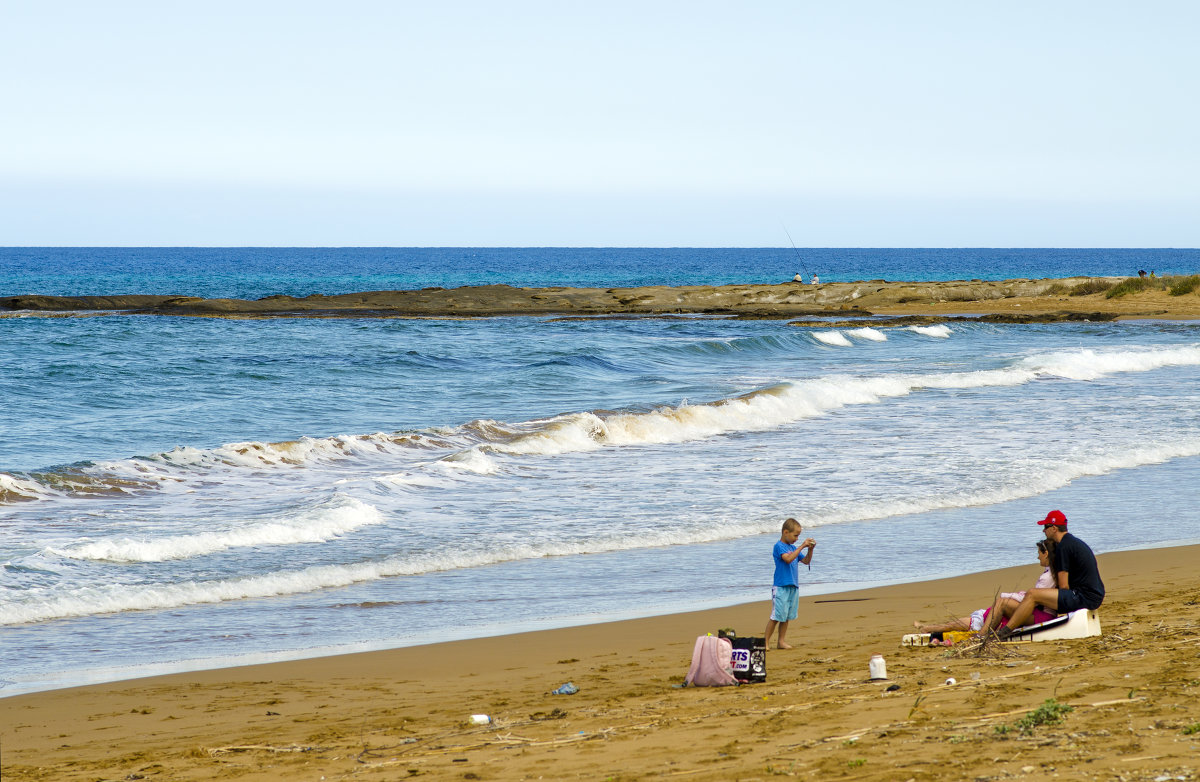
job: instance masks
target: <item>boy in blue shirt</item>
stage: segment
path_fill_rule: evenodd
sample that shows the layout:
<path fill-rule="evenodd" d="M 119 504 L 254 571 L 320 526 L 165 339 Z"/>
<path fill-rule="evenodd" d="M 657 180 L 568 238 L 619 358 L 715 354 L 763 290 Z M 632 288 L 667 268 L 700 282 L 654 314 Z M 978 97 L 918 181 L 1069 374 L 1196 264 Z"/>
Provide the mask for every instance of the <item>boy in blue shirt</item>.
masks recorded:
<path fill-rule="evenodd" d="M 798 564 L 810 565 L 816 541 L 810 537 L 797 546 L 797 541 L 802 531 L 801 525 L 793 518 L 788 518 L 782 525 L 781 539 L 774 544 L 773 555 L 775 567 L 772 591 L 773 609 L 765 631 L 765 645 L 769 647 L 772 634 L 778 625 L 778 649 L 789 649 L 794 648 L 785 642 L 789 621 L 796 618 L 798 613 Z"/>

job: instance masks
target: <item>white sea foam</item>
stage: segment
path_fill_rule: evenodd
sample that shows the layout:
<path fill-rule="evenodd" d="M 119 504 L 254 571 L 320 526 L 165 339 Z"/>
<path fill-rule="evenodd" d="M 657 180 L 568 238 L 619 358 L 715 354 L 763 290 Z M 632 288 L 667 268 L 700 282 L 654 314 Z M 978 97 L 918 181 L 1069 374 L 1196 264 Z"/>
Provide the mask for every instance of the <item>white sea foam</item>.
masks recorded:
<path fill-rule="evenodd" d="M 816 331 L 811 334 L 818 341 L 831 346 L 851 346 L 852 344 L 840 331 L 834 330 L 828 331 Z"/>
<path fill-rule="evenodd" d="M 214 532 L 156 538 L 132 539 L 127 537 L 98 540 L 67 547 L 51 549 L 52 553 L 74 559 L 119 562 L 158 562 L 206 555 L 237 547 L 270 546 L 325 542 L 362 527 L 382 523 L 384 515 L 373 506 L 351 497 L 342 497 L 321 507 L 301 513 L 294 518 L 282 519 Z"/>
<path fill-rule="evenodd" d="M 1090 380 L 1116 373 L 1149 371 L 1174 366 L 1200 366 L 1200 345 L 1174 348 L 1149 348 L 1143 351 L 1120 350 L 1116 351 L 1100 351 L 1088 349 L 1075 351 L 1062 351 L 1028 357 L 1018 363 L 1018 367 L 1026 367 L 1040 374 L 1051 375 L 1074 380 Z"/>
<path fill-rule="evenodd" d="M 440 488 L 452 485 L 453 481 L 423 473 L 407 471 L 375 477 L 374 480 L 389 487 L 398 488 Z M 354 481 L 343 480 L 336 483 L 349 483 Z"/>
<path fill-rule="evenodd" d="M 943 324 L 928 326 L 921 326 L 915 325 L 907 327 L 910 331 L 927 336 L 939 338 L 948 338 L 951 334 L 951 329 L 947 326 Z"/>
<path fill-rule="evenodd" d="M 396 556 L 376 562 L 320 566 L 237 579 L 161 584 L 100 584 L 75 589 L 70 593 L 47 597 L 26 595 L 0 606 L 0 624 L 17 624 L 78 616 L 139 610 L 169 609 L 192 605 L 295 594 L 386 578 L 481 566 L 523 559 L 625 550 L 641 547 L 678 544 L 678 535 L 676 530 L 664 530 L 644 536 L 613 535 L 607 538 L 578 541 L 549 541 L 538 544 L 515 544 L 491 548 L 428 554 L 416 557 Z M 708 535 L 690 536 L 689 542 L 724 539 L 765 531 L 763 524 L 742 525 L 739 531 L 711 531 Z"/>
<path fill-rule="evenodd" d="M 15 624 L 115 612 L 180 608 L 191 605 L 296 594 L 381 579 L 484 566 L 506 562 L 552 556 L 565 556 L 720 541 L 775 531 L 778 519 L 740 519 L 714 518 L 689 526 L 683 536 L 678 526 L 625 534 L 616 534 L 576 540 L 549 539 L 481 548 L 454 548 L 414 555 L 396 555 L 374 562 L 319 566 L 235 579 L 148 584 L 97 584 L 74 588 L 69 594 L 25 593 L 0 605 L 0 624 Z M 1121 450 L 1059 463 L 1048 469 L 1039 466 L 1035 476 L 1014 474 L 1003 484 L 992 488 L 910 498 L 844 503 L 834 508 L 794 514 L 808 528 L 933 511 L 987 505 L 1038 495 L 1064 486 L 1077 478 L 1165 462 L 1175 458 L 1200 456 L 1200 438 L 1194 437 L 1174 443 Z"/>
<path fill-rule="evenodd" d="M 489 475 L 500 471 L 497 463 L 486 453 L 478 447 L 473 447 L 447 456 L 435 463 L 436 466 L 454 473 L 471 473 L 479 475 Z"/>
<path fill-rule="evenodd" d="M 851 329 L 846 332 L 849 336 L 859 339 L 878 342 L 882 342 L 887 341 L 887 336 L 882 332 L 874 328 L 868 327 Z"/>

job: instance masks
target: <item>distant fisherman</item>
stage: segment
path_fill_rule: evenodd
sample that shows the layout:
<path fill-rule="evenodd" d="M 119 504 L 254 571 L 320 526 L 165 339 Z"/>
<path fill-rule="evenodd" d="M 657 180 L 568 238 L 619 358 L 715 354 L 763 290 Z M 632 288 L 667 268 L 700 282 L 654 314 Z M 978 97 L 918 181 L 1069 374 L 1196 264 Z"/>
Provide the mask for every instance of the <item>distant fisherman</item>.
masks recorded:
<path fill-rule="evenodd" d="M 793 282 L 803 284 L 804 280 L 802 274 L 798 271 L 793 278 Z"/>

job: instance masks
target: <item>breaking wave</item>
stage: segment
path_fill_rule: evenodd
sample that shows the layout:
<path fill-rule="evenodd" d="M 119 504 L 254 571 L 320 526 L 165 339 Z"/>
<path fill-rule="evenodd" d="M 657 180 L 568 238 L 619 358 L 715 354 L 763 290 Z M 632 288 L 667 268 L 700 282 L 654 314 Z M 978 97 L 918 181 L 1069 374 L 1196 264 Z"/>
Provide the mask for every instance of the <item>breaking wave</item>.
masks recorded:
<path fill-rule="evenodd" d="M 881 342 L 887 341 L 887 337 L 883 332 L 871 327 L 862 327 L 864 328 L 851 329 L 846 332 L 849 336 L 859 339 L 862 339 L 870 341 Z"/>
<path fill-rule="evenodd" d="M 908 330 L 922 335 L 939 338 L 948 338 L 952 333 L 950 328 L 942 323 L 937 325 L 923 326 L 914 325 L 908 327 Z"/>
<path fill-rule="evenodd" d="M 197 534 L 144 539 L 118 538 L 100 540 L 49 550 L 54 554 L 73 559 L 129 563 L 138 562 L 157 562 L 201 556 L 239 547 L 274 546 L 324 542 L 365 526 L 383 523 L 384 515 L 373 506 L 351 497 L 341 497 L 320 507 L 302 513 L 293 519 L 285 519 L 249 525 L 244 528 Z"/>
<path fill-rule="evenodd" d="M 812 332 L 812 336 L 817 340 L 822 343 L 833 346 L 852 346 L 851 341 L 839 331 L 835 330 L 829 331 L 818 331 Z"/>
<path fill-rule="evenodd" d="M 257 442 L 234 443 L 208 450 L 181 448 L 149 457 L 102 463 L 86 468 L 75 467 L 55 473 L 0 474 L 0 504 L 63 494 L 92 496 L 170 489 L 171 485 L 202 478 L 211 470 L 290 469 L 351 459 L 369 459 L 383 453 L 425 460 L 449 475 L 491 475 L 502 469 L 492 455 L 547 456 L 612 447 L 679 443 L 738 432 L 763 431 L 850 406 L 872 404 L 929 389 L 962 389 L 1021 385 L 1045 377 L 1087 381 L 1118 373 L 1145 372 L 1175 366 L 1200 366 L 1200 345 L 1169 348 L 1061 351 L 1027 356 L 1003 368 L 953 373 L 890 374 L 871 376 L 832 375 L 813 379 L 782 382 L 735 397 L 703 403 L 688 403 L 635 412 L 587 411 L 516 423 L 480 419 L 460 426 L 421 431 L 312 438 L 273 443 Z M 390 480 L 398 485 L 416 485 L 411 473 L 392 470 Z M 949 330 L 941 326 L 913 328 L 938 337 L 948 336 Z M 816 332 L 830 342 L 850 344 L 842 333 Z M 875 340 L 872 329 L 854 331 L 854 336 Z"/>
<path fill-rule="evenodd" d="M 105 583 L 76 588 L 69 594 L 27 594 L 5 603 L 0 626 L 106 613 L 177 608 L 192 605 L 289 595 L 383 579 L 476 567 L 535 558 L 604 553 L 650 547 L 683 545 L 731 539 L 776 531 L 777 519 L 700 519 L 687 526 L 579 539 L 562 539 L 502 544 L 484 549 L 474 548 L 396 555 L 372 562 L 319 566 L 232 579 L 149 584 Z M 1200 437 L 1176 443 L 1130 449 L 1058 463 L 1048 469 L 1037 465 L 1035 475 L 1013 474 L 1000 486 L 979 490 L 906 498 L 843 503 L 834 508 L 795 513 L 795 517 L 807 528 L 997 503 L 1034 496 L 1066 485 L 1078 478 L 1200 455 Z M 155 561 L 156 554 L 176 555 L 198 542 L 184 537 L 168 539 L 158 548 L 73 550 L 74 556 L 89 555 L 122 561 Z M 214 536 L 199 548 L 212 551 L 246 542 Z M 371 524 L 373 508 L 350 503 L 344 507 Z M 260 529 L 259 545 L 281 542 Z"/>

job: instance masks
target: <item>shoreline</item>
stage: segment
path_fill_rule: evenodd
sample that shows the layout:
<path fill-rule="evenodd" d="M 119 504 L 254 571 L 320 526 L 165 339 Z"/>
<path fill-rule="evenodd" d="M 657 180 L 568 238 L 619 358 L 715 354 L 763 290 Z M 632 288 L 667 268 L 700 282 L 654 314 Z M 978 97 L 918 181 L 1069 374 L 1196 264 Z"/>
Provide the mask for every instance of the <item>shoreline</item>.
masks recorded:
<path fill-rule="evenodd" d="M 934 580 L 801 597 L 801 616 L 789 637 L 797 649 L 768 653 L 768 682 L 739 688 L 676 688 L 687 669 L 694 637 L 726 626 L 756 636 L 765 622 L 766 601 L 700 611 L 394 649 L 168 675 L 4 697 L 0 717 L 5 779 L 171 778 L 176 779 L 248 779 L 428 776 L 435 778 L 655 778 L 682 775 L 695 779 L 822 773 L 859 779 L 960 778 L 1002 772 L 1006 777 L 1088 779 L 1106 769 L 1146 780 L 1165 773 L 1194 778 L 1200 732 L 1183 732 L 1200 722 L 1200 666 L 1194 647 L 1200 620 L 1200 544 L 1105 553 L 1098 556 L 1109 595 L 1099 612 L 1104 634 L 1097 638 L 1005 646 L 1003 657 L 974 656 L 961 649 L 901 648 L 898 641 L 915 620 L 962 615 L 998 592 L 1027 586 L 1037 566 L 1021 566 Z M 1044 725 L 1025 735 L 1007 727 L 1051 697 L 1076 709 L 1059 725 Z M 883 653 L 895 694 L 867 678 L 867 660 Z M 549 691 L 569 680 L 581 689 L 575 696 L 551 696 Z M 468 725 L 474 713 L 490 714 L 490 725 Z"/>
<path fill-rule="evenodd" d="M 748 318 L 940 316 L 982 318 L 1005 316 L 1001 322 L 1054 322 L 1064 320 L 1160 319 L 1173 320 L 1200 319 L 1200 292 L 1172 295 L 1163 288 L 1143 290 L 1109 299 L 1104 290 L 1129 278 L 1073 277 L 1056 279 L 987 281 L 893 282 L 882 280 L 804 284 L 785 282 L 780 284 L 619 288 L 519 288 L 501 284 L 448 289 L 438 288 L 297 297 L 278 295 L 249 300 L 153 295 L 67 296 L 18 295 L 0 297 L 0 315 L 17 313 L 68 314 L 128 314 L 255 319 L 266 318 L 467 318 L 521 316 L 718 316 Z M 1156 283 L 1182 278 L 1155 278 Z"/>
<path fill-rule="evenodd" d="M 80 680 L 31 689 L 0 689 L 0 704 L 10 698 L 150 679 L 309 661 L 327 658 L 344 658 L 402 650 L 431 648 L 448 643 L 467 643 L 491 639 L 568 630 L 578 628 L 658 619 L 664 616 L 658 608 L 611 612 L 589 616 L 559 617 L 500 625 L 478 634 L 467 631 L 460 635 L 442 640 L 426 640 L 426 635 L 409 642 L 391 645 L 368 641 L 277 652 L 265 651 L 230 657 L 199 658 L 174 665 L 166 663 L 86 669 Z M 1013 571 L 1023 571 L 1027 566 L 1015 565 L 988 570 L 924 576 L 914 580 L 827 582 L 807 588 L 801 585 L 800 598 L 816 603 L 839 602 L 840 596 L 850 593 L 864 593 Z M 687 613 L 696 614 L 756 606 L 760 601 L 733 601 L 714 598 Z M 1194 547 L 1200 552 L 1200 538 L 1154 544 L 1111 552 L 1117 554 Z M 1025 587 L 1014 585 L 1013 590 Z"/>

